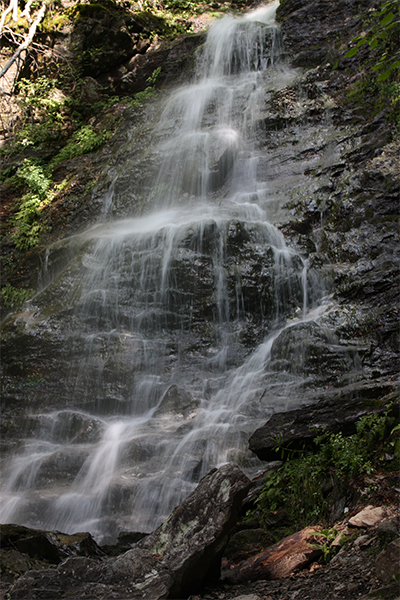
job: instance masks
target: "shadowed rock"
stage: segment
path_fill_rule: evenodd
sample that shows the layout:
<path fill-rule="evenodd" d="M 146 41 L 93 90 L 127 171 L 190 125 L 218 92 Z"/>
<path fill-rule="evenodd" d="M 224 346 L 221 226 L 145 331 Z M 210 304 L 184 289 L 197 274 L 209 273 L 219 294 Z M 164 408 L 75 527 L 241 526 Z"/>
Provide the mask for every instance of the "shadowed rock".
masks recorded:
<path fill-rule="evenodd" d="M 315 535 L 319 533 L 317 528 L 306 528 L 299 532 L 285 538 L 262 552 L 239 563 L 235 564 L 225 559 L 222 561 L 221 578 L 235 584 L 247 581 L 254 581 L 260 579 L 282 579 L 288 577 L 297 569 L 303 568 L 322 554 L 322 550 L 315 545 L 316 540 Z"/>
<path fill-rule="evenodd" d="M 111 599 L 139 598 L 147 600 L 159 600 L 167 598 L 184 598 L 194 592 L 214 575 L 218 575 L 221 558 L 228 539 L 229 531 L 236 522 L 241 505 L 250 485 L 250 480 L 234 465 L 225 465 L 219 469 L 215 469 L 202 479 L 196 489 L 175 509 L 167 520 L 152 534 L 139 543 L 135 548 L 116 558 L 101 561 L 83 557 L 69 558 L 56 568 L 32 571 L 19 578 L 10 592 L 10 600 L 36 598 L 84 598 Z"/>
<path fill-rule="evenodd" d="M 300 450 L 305 445 L 312 445 L 315 438 L 325 431 L 341 432 L 345 435 L 355 434 L 357 421 L 362 417 L 369 414 L 382 414 L 388 410 L 389 404 L 397 399 L 397 403 L 390 409 L 398 415 L 398 396 L 395 392 L 386 395 L 379 400 L 375 400 L 368 394 L 372 392 L 376 393 L 378 389 L 360 385 L 359 391 L 359 397 L 354 397 L 356 390 L 348 397 L 349 389 L 344 398 L 339 396 L 338 392 L 315 405 L 273 415 L 265 425 L 255 431 L 249 441 L 249 447 L 261 460 L 272 461 L 280 457 L 276 451 L 279 437 L 279 445 L 292 450 Z M 347 390 L 342 390 L 344 395 Z"/>

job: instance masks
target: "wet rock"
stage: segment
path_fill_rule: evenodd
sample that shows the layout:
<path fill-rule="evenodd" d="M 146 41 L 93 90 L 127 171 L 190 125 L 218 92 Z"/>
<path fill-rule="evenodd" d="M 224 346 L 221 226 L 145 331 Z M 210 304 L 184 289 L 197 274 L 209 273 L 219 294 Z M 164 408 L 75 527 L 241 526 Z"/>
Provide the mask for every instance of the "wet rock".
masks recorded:
<path fill-rule="evenodd" d="M 383 398 L 374 400 L 373 395 L 377 389 L 373 387 L 356 386 L 348 390 L 342 389 L 341 393 L 335 392 L 331 398 L 323 400 L 312 406 L 273 415 L 265 425 L 255 431 L 249 441 L 249 448 L 263 460 L 276 460 L 278 456 L 276 450 L 278 436 L 281 444 L 294 450 L 300 450 L 304 444 L 312 446 L 315 437 L 325 431 L 337 432 L 341 431 L 345 435 L 351 435 L 356 432 L 357 421 L 362 417 L 368 414 L 383 414 L 396 396 L 396 394 L 383 395 Z M 395 404 L 394 411 L 398 410 Z"/>
<path fill-rule="evenodd" d="M 394 580 L 398 580 L 400 577 L 400 538 L 390 543 L 385 550 L 380 553 L 376 559 L 376 571 L 379 578 L 385 583 L 389 583 Z"/>
<path fill-rule="evenodd" d="M 164 394 L 158 407 L 155 413 L 156 416 L 167 413 L 182 414 L 186 414 L 195 408 L 196 408 L 196 403 L 189 392 L 175 385 L 171 385 Z"/>
<path fill-rule="evenodd" d="M 110 557 L 117 556 L 126 552 L 134 546 L 141 540 L 149 534 L 138 532 L 121 532 L 118 536 L 116 544 L 102 545 L 101 550 Z"/>
<path fill-rule="evenodd" d="M 246 581 L 254 581 L 260 579 L 283 579 L 289 577 L 295 570 L 303 568 L 322 554 L 322 550 L 315 547 L 315 535 L 320 530 L 313 528 L 306 528 L 299 532 L 285 538 L 278 543 L 268 548 L 255 556 L 237 564 L 224 559 L 221 568 L 221 578 L 231 583 L 238 583 Z"/>
<path fill-rule="evenodd" d="M 147 538 L 141 545 L 155 555 L 161 555 L 161 563 L 174 574 L 174 583 L 170 591 L 170 597 L 179 597 L 196 591 L 201 583 L 218 572 L 221 557 L 228 538 L 229 531 L 236 521 L 242 502 L 250 486 L 250 480 L 234 465 L 227 465 L 219 469 L 215 469 L 202 479 L 194 492 L 176 509 L 162 526 Z"/>
<path fill-rule="evenodd" d="M 103 553 L 92 537 L 90 533 L 78 533 L 70 535 L 55 531 L 50 532 L 37 530 L 17 525 L 6 524 L 0 526 L 0 544 L 1 548 L 10 549 L 12 548 L 35 559 L 42 560 L 55 564 L 59 563 L 66 558 L 70 556 L 103 556 Z"/>
<path fill-rule="evenodd" d="M 171 42 L 166 42 L 153 49 L 150 47 L 145 54 L 137 54 L 128 62 L 128 73 L 124 75 L 121 79 L 116 78 L 113 82 L 112 76 L 104 77 L 104 83 L 111 86 L 113 90 L 120 93 L 129 94 L 136 93 L 145 89 L 148 85 L 148 80 L 156 69 L 160 68 L 161 72 L 158 78 L 158 83 L 163 85 L 174 80 L 178 80 L 191 66 L 193 62 L 193 55 L 197 47 L 204 42 L 204 36 L 200 34 L 195 36 L 185 36 Z"/>
<path fill-rule="evenodd" d="M 282 28 L 286 49 L 291 57 L 291 62 L 293 66 L 312 68 L 330 61 L 333 54 L 333 49 L 338 35 L 342 40 L 344 30 L 352 32 L 352 27 L 356 26 L 359 20 L 353 11 L 353 4 L 345 0 L 340 0 L 333 5 L 329 5 L 329 11 L 325 0 L 319 0 L 311 4 L 300 1 L 282 3 L 277 10 L 277 20 L 282 23 Z M 373 2 L 363 1 L 363 10 L 367 10 L 367 7 L 373 6 Z"/>
<path fill-rule="evenodd" d="M 201 480 L 196 490 L 185 499 L 156 531 L 138 543 L 136 547 L 116 558 L 101 561 L 80 557 L 69 558 L 56 568 L 30 572 L 19 578 L 10 591 L 10 599 L 14 600 L 39 596 L 43 598 L 94 597 L 105 600 L 111 598 L 139 598 L 154 600 L 170 597 L 185 597 L 199 588 L 203 582 L 218 574 L 222 553 L 227 541 L 229 532 L 236 521 L 241 505 L 250 485 L 248 478 L 235 466 L 227 465 L 212 471 Z"/>
<path fill-rule="evenodd" d="M 304 323 L 297 324 L 283 331 L 275 341 L 271 350 L 272 368 L 275 362 L 280 370 L 284 366 L 285 371 L 306 377 L 309 384 L 314 385 L 322 379 L 325 384 L 339 386 L 345 382 L 345 374 L 351 372 L 353 377 L 359 366 L 357 352 L 358 348 L 349 345 L 341 344 L 335 334 L 330 330 L 311 321 Z"/>

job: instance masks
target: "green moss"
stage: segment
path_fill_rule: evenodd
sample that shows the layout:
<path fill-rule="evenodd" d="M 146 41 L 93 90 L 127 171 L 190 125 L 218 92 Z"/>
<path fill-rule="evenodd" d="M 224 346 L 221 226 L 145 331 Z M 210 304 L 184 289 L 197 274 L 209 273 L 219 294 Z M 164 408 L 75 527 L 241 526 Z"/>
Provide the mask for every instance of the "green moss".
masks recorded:
<path fill-rule="evenodd" d="M 71 16 L 77 19 L 97 18 L 111 13 L 115 7 L 114 3 L 110 1 L 109 6 L 98 3 L 84 4 L 79 3 L 70 9 Z"/>

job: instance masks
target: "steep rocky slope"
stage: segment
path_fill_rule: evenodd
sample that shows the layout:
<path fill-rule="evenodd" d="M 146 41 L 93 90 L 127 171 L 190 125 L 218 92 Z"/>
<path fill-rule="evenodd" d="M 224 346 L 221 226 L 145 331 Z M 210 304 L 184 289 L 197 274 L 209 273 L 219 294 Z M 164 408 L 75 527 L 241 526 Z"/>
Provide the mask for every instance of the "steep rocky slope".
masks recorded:
<path fill-rule="evenodd" d="M 284 174 L 287 153 L 297 146 L 296 129 L 305 123 L 311 132 L 320 123 L 333 123 L 336 131 L 334 139 L 309 139 L 290 160 L 299 165 L 300 178 L 278 226 L 308 260 L 310 265 L 324 280 L 328 290 L 335 298 L 334 308 L 325 317 L 327 326 L 335 330 L 335 339 L 314 340 L 322 333 L 307 325 L 292 331 L 276 350 L 276 365 L 285 359 L 284 346 L 301 338 L 306 345 L 300 360 L 287 365 L 287 370 L 297 376 L 306 373 L 310 379 L 303 393 L 304 404 L 321 399 L 334 407 L 338 396 L 351 406 L 353 400 L 374 406 L 398 399 L 398 359 L 399 269 L 397 220 L 399 189 L 398 155 L 399 144 L 392 118 L 394 109 L 377 98 L 373 81 L 360 88 L 364 55 L 344 60 L 347 43 L 358 31 L 365 13 L 376 5 L 372 2 L 297 2 L 286 0 L 278 10 L 288 62 L 304 70 L 297 81 L 268 98 L 259 141 L 271 149 L 272 162 L 263 165 L 265 172 Z M 5 325 L 3 346 L 5 378 L 4 412 L 5 450 L 16 448 L 27 426 L 35 427 L 35 423 L 25 423 L 25 400 L 34 408 L 51 407 L 59 389 L 64 348 L 63 336 L 54 335 L 48 323 L 32 321 L 29 312 L 15 316 Z M 302 573 L 296 578 L 277 583 L 261 582 L 206 591 L 201 598 L 234 598 L 241 597 L 282 599 L 288 597 L 352 599 L 382 584 L 377 579 L 373 554 L 367 555 L 368 544 L 374 538 L 370 535 L 329 566 L 316 569 L 314 574 Z M 99 187 L 84 195 L 85 175 L 77 180 L 60 200 L 52 216 L 54 237 L 74 231 L 78 225 L 88 224 L 101 213 L 103 206 L 99 200 L 110 186 L 112 177 L 99 178 Z M 263 335 L 261 316 L 251 313 L 255 298 L 263 292 L 266 283 L 257 279 L 257 260 L 249 255 L 245 296 L 251 316 L 245 336 L 249 347 Z M 123 145 L 126 133 L 122 127 L 102 155 L 89 157 L 102 173 L 103 164 L 111 165 L 117 173 L 120 156 L 114 148 Z M 114 216 L 125 216 L 127 182 L 121 178 L 115 191 Z M 232 255 L 245 251 L 247 232 L 232 229 Z M 124 119 L 138 119 L 139 136 L 144 147 L 146 126 L 140 123 L 140 111 L 126 108 Z M 67 259 L 63 249 L 52 254 L 54 273 Z M 96 423 L 85 423 L 78 435 L 96 435 Z M 139 185 L 145 179 L 147 166 L 134 171 Z M 205 316 L 204 305 L 197 305 L 199 330 Z M 62 393 L 68 398 L 75 392 L 66 383 Z M 113 386 L 111 361 L 105 376 Z M 205 266 L 203 298 L 207 296 L 207 271 Z M 60 166 L 60 171 L 79 166 L 71 162 Z M 368 501 L 354 494 L 355 505 Z M 392 489 L 389 499 L 395 503 L 397 492 Z M 392 587 L 383 597 L 395 598 Z M 49 305 L 54 300 L 51 289 L 48 293 Z M 204 332 L 201 344 L 210 342 Z M 121 366 L 119 376 L 129 377 Z M 139 143 L 135 151 L 140 156 L 142 148 Z M 63 289 L 54 295 L 59 302 Z M 146 115 L 153 115 L 151 105 Z M 131 196 L 129 202 L 140 202 Z"/>

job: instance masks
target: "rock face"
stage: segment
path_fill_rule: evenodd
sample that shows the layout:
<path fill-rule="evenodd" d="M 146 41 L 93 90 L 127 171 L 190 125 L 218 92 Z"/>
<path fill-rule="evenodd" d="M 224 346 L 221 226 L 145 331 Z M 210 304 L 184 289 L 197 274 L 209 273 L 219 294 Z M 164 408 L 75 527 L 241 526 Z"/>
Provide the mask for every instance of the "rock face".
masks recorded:
<path fill-rule="evenodd" d="M 312 446 L 313 439 L 325 431 L 341 432 L 345 435 L 351 435 L 356 432 L 357 421 L 362 417 L 368 414 L 382 414 L 389 409 L 397 418 L 399 414 L 398 393 L 389 394 L 378 400 L 374 399 L 375 394 L 379 394 L 377 386 L 358 386 L 359 397 L 354 399 L 354 385 L 348 390 L 342 389 L 341 398 L 334 394 L 332 398 L 325 398 L 316 404 L 305 408 L 274 414 L 264 426 L 256 430 L 249 440 L 249 447 L 260 459 L 270 461 L 276 460 L 279 456 L 276 451 L 278 437 L 280 445 L 293 450 L 299 450 L 305 445 Z M 346 396 L 346 391 L 350 396 L 350 401 Z M 397 403 L 393 407 L 393 401 Z"/>
<path fill-rule="evenodd" d="M 353 32 L 360 21 L 354 14 L 351 3 L 344 0 L 340 0 L 332 5 L 324 0 L 319 0 L 309 3 L 304 0 L 297 0 L 293 2 L 281 3 L 277 10 L 277 19 L 282 23 L 285 36 L 285 48 L 290 57 L 290 61 L 293 66 L 299 66 L 309 68 L 316 67 L 332 60 L 334 53 L 334 48 L 338 38 Z M 365 11 L 377 4 L 372 0 L 363 0 L 360 5 L 360 11 Z"/>
<path fill-rule="evenodd" d="M 108 559 L 100 562 L 89 558 L 69 558 L 57 568 L 31 572 L 20 578 L 11 590 L 10 599 L 34 598 L 38 594 L 43 598 L 67 598 L 73 593 L 75 598 L 140 598 L 151 600 L 170 598 L 184 598 L 198 590 L 202 583 L 218 575 L 222 553 L 227 543 L 229 531 L 235 523 L 243 500 L 251 482 L 238 468 L 232 465 L 227 465 L 209 473 L 196 488 L 155 532 L 138 543 L 136 547 L 115 559 Z"/>
<path fill-rule="evenodd" d="M 379 554 L 376 560 L 376 569 L 378 577 L 386 584 L 399 579 L 400 575 L 400 538 L 389 543 L 386 549 Z"/>
<path fill-rule="evenodd" d="M 267 150 L 256 165 L 258 181 L 267 187 L 274 203 L 287 208 L 273 215 L 275 225 L 284 233 L 291 248 L 298 248 L 281 297 L 273 290 L 275 257 L 268 246 L 260 246 L 254 227 L 232 218 L 223 232 L 227 250 L 222 259 L 230 298 L 225 314 L 231 319 L 234 343 L 225 347 L 226 356 L 216 355 L 213 322 L 219 310 L 211 281 L 215 273 L 214 252 L 222 238 L 215 222 L 187 233 L 173 259 L 164 325 L 173 333 L 152 346 L 153 362 L 146 365 L 155 385 L 146 397 L 150 376 L 139 390 L 151 409 L 162 398 L 157 416 L 169 425 L 186 427 L 193 408 L 201 404 L 189 388 L 195 379 L 203 381 L 201 355 L 214 375 L 220 360 L 229 366 L 236 365 L 265 337 L 283 300 L 287 303 L 281 318 L 297 318 L 304 291 L 299 273 L 306 262 L 309 282 L 322 281 L 318 297 L 333 303 L 318 326 L 310 320 L 286 329 L 271 348 L 270 371 L 265 371 L 253 406 L 263 410 L 263 420 L 276 409 L 302 404 L 302 409 L 290 414 L 279 413 L 252 437 L 252 449 L 266 461 L 277 458 L 270 440 L 280 430 L 291 446 L 313 438 L 312 424 L 352 433 L 357 419 L 368 411 L 383 410 L 398 382 L 398 198 L 399 192 L 398 141 L 391 141 L 388 107 L 372 118 L 365 109 L 342 102 L 352 78 L 352 62 L 340 60 L 336 70 L 326 64 L 340 53 L 334 38 L 352 39 L 361 23 L 356 11 L 375 7 L 375 2 L 311 2 L 286 0 L 278 10 L 290 63 L 310 69 L 296 81 L 266 94 L 263 111 L 255 125 L 259 147 Z M 4 327 L 4 448 L 12 453 L 25 438 L 44 433 L 51 437 L 59 429 L 62 441 L 80 446 L 101 439 L 105 416 L 129 415 L 132 408 L 130 391 L 149 352 L 142 339 L 120 333 L 101 294 L 92 298 L 94 312 L 78 318 L 70 294 L 74 272 L 80 282 L 88 266 L 89 242 L 75 252 L 76 262 L 32 306 L 15 316 Z M 122 598 L 147 597 L 151 599 L 190 593 L 192 579 L 197 586 L 217 564 L 227 532 L 216 535 L 198 529 L 197 514 L 204 506 L 194 503 L 187 506 L 189 517 L 182 534 L 179 512 L 138 547 L 111 562 L 73 556 L 60 566 L 23 576 L 12 591 L 12 598 L 30 598 L 31 588 L 60 599 L 67 589 L 77 597 Z M 156 67 L 173 77 L 182 72 L 187 56 L 202 40 L 188 38 L 165 51 L 144 44 L 135 46 L 122 35 L 120 49 L 111 38 L 109 44 L 126 66 L 106 74 L 96 58 L 94 75 L 122 94 L 141 90 Z M 147 175 L 157 171 L 157 154 L 151 157 L 139 141 L 130 151 L 126 141 L 110 151 L 107 182 L 112 218 L 123 218 L 142 205 L 136 190 Z M 41 467 L 37 479 L 40 489 L 58 478 L 73 481 L 87 458 L 73 447 L 60 456 L 51 456 Z M 156 471 L 161 442 L 152 429 L 147 438 L 141 437 L 122 450 L 129 461 L 139 456 L 141 470 Z M 125 246 L 124 254 L 116 253 L 115 260 L 123 263 L 120 323 L 129 323 L 128 308 L 136 291 L 129 278 L 131 248 Z M 200 439 L 187 464 L 190 477 L 201 472 L 205 443 Z M 230 156 L 217 161 L 213 191 L 230 176 Z M 173 384 L 160 391 L 155 369 L 167 373 L 183 357 Z M 111 489 L 118 508 L 133 494 L 126 482 Z M 55 261 L 54 276 L 69 263 L 69 249 L 64 247 L 66 258 L 57 263 L 58 248 L 52 248 L 45 260 Z M 83 193 L 70 198 L 79 224 Z M 287 384 L 285 394 L 274 394 L 274 384 L 282 374 Z M 94 100 L 97 86 L 88 80 L 85 93 Z M 106 68 L 114 70 L 112 57 L 102 47 Z M 178 538 L 191 548 L 196 559 L 185 556 Z M 207 516 L 211 531 L 215 518 L 230 522 L 231 516 Z M 97 48 L 95 40 L 83 48 L 87 58 Z M 99 335 L 92 326 L 95 314 L 104 329 Z M 169 527 L 175 543 L 165 547 L 165 534 Z M 93 201 L 92 211 L 100 215 L 105 205 Z M 162 343 L 167 349 L 161 362 L 157 350 Z M 148 121 L 158 118 L 155 109 L 145 114 Z M 180 374 L 187 365 L 189 374 L 184 383 Z M 213 389 L 200 388 L 208 401 Z M 69 368 L 81 376 L 68 380 Z M 26 406 L 38 416 L 26 418 Z M 308 291 L 307 302 L 314 303 L 313 291 Z M 205 496 L 211 507 L 216 494 Z M 128 155 L 133 161 L 126 167 L 123 159 Z M 239 433 L 247 440 L 248 432 L 243 428 Z M 146 125 L 139 125 L 137 140 Z M 135 481 L 135 471 L 125 481 Z M 128 501 L 123 510 L 129 513 L 131 506 Z M 81 28 L 97 25 L 88 21 Z"/>
<path fill-rule="evenodd" d="M 54 564 L 58 564 L 70 556 L 103 556 L 103 553 L 92 537 L 89 533 L 79 533 L 71 535 L 64 534 L 56 531 L 50 532 L 30 529 L 22 526 L 5 524 L 7 525 L 0 525 L 0 545 L 2 549 L 8 549 L 12 548 L 33 558 L 38 558 Z"/>

